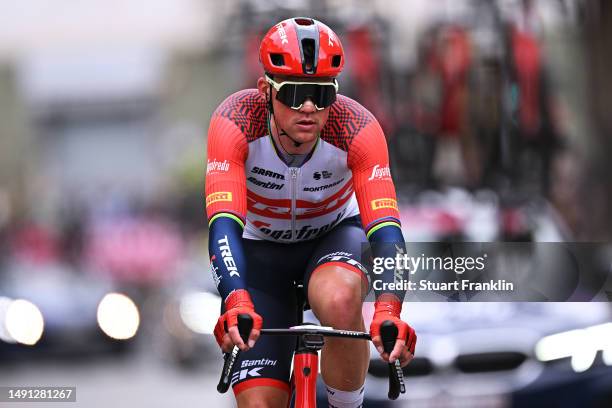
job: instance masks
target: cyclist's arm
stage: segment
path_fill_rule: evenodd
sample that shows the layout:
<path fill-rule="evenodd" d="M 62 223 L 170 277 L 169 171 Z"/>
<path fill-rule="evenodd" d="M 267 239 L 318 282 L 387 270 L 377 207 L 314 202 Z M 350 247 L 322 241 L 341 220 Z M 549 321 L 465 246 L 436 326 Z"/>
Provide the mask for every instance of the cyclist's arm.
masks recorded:
<path fill-rule="evenodd" d="M 211 120 L 208 133 L 208 160 L 206 178 L 206 209 L 209 225 L 209 253 L 213 270 L 213 277 L 221 297 L 225 300 L 232 291 L 246 288 L 246 275 L 247 271 L 242 242 L 242 235 L 246 213 L 246 182 L 244 174 L 244 164 L 248 149 L 245 136 L 236 125 L 225 117 L 214 115 Z"/>
<path fill-rule="evenodd" d="M 395 190 L 389 169 L 388 153 L 384 133 L 375 119 L 361 130 L 354 138 L 349 149 L 348 164 L 352 170 L 354 187 L 365 231 L 371 245 L 374 258 L 395 258 L 397 254 L 406 254 L 405 244 L 401 230 Z M 386 286 L 383 284 L 401 283 L 408 275 L 404 269 L 385 268 L 383 263 L 382 275 L 376 275 L 373 280 L 380 280 L 381 286 L 374 285 L 376 298 L 374 315 L 370 327 L 373 342 L 383 359 L 390 362 L 399 359 L 403 366 L 411 360 L 415 350 L 416 334 L 411 327 L 400 319 L 402 304 L 405 294 L 404 285 Z M 393 351 L 389 354 L 384 352 L 380 334 L 380 326 L 386 320 L 392 321 L 399 330 Z"/>
<path fill-rule="evenodd" d="M 377 121 L 373 120 L 355 136 L 349 149 L 348 162 L 353 174 L 354 189 L 360 210 L 362 222 L 367 236 L 371 244 L 374 258 L 387 257 L 395 258 L 397 253 L 406 253 L 405 244 L 401 229 L 394 185 L 390 175 L 388 154 L 386 142 L 383 131 Z M 397 270 L 388 267 L 381 275 L 375 275 L 374 279 L 379 280 L 383 283 L 390 283 L 399 282 L 406 278 L 404 270 Z M 384 294 L 393 295 L 400 302 L 404 300 L 405 290 L 401 289 L 390 290 L 388 285 L 385 290 L 383 285 L 378 285 L 374 288 L 377 300 Z M 388 245 L 379 245 L 386 242 Z"/>

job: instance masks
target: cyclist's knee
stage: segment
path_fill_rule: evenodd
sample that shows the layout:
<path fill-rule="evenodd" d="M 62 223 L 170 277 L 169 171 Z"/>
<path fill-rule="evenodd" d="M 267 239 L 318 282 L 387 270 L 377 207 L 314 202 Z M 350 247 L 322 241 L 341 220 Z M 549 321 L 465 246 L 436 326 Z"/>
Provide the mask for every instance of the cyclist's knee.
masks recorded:
<path fill-rule="evenodd" d="M 241 391 L 236 397 L 237 403 L 239 408 L 286 408 L 288 400 L 288 396 L 286 392 L 278 388 L 266 387 L 254 387 Z"/>
<path fill-rule="evenodd" d="M 359 325 L 361 321 L 362 299 L 362 287 L 361 278 L 356 274 L 341 267 L 334 266 L 325 271 L 321 271 L 312 277 L 309 286 L 309 302 L 314 312 L 322 323 L 326 325 L 331 325 L 337 328 L 344 329 L 356 329 L 355 325 Z"/>

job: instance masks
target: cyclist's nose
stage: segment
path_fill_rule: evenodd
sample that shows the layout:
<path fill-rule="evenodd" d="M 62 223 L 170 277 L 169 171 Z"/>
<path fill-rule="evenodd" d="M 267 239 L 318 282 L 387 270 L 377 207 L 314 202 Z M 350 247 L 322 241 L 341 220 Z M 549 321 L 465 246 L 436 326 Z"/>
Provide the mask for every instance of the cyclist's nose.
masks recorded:
<path fill-rule="evenodd" d="M 312 98 L 307 97 L 304 101 L 303 105 L 300 109 L 301 112 L 306 113 L 313 113 L 317 111 L 314 102 L 310 99 Z"/>

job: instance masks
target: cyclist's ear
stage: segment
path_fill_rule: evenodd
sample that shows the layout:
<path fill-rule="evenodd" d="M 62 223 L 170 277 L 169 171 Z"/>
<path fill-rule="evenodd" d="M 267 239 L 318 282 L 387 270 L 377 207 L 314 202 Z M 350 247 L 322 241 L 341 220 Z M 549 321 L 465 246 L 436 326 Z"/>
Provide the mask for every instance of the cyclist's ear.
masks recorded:
<path fill-rule="evenodd" d="M 257 88 L 260 94 L 262 94 L 267 100 L 269 97 L 269 90 L 270 84 L 266 81 L 264 77 L 260 77 L 257 81 Z"/>

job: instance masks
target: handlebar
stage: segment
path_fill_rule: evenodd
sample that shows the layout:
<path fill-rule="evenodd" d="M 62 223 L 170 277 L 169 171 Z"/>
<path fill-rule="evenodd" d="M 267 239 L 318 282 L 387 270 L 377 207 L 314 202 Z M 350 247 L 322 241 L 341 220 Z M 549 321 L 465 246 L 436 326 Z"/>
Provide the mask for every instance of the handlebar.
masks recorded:
<path fill-rule="evenodd" d="M 371 340 L 370 334 L 364 332 L 344 330 L 339 330 L 328 327 L 313 325 L 304 325 L 287 328 L 289 329 L 260 329 L 261 335 L 287 335 L 300 336 L 317 335 L 325 337 L 337 337 L 353 339 Z M 393 400 L 397 399 L 400 393 L 405 393 L 405 387 L 403 379 L 403 373 L 398 359 L 395 364 L 389 363 L 389 386 L 388 397 Z M 224 353 L 224 364 L 219 383 L 217 387 L 218 392 L 224 393 L 229 389 L 231 372 L 235 361 L 241 351 L 235 345 L 231 353 Z M 382 323 L 380 332 L 385 352 L 390 354 L 394 347 L 398 332 L 397 328 L 393 322 L 387 320 Z M 243 340 L 246 344 L 250 332 L 253 326 L 252 318 L 247 314 L 240 314 L 238 317 L 238 329 Z"/>

